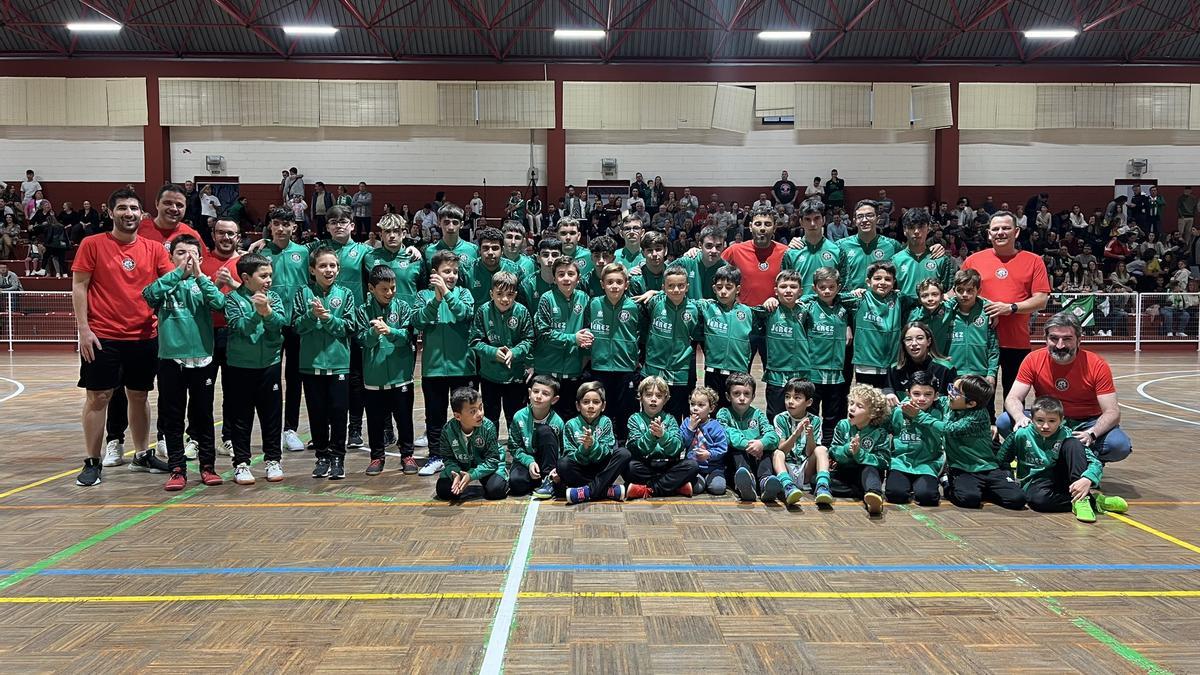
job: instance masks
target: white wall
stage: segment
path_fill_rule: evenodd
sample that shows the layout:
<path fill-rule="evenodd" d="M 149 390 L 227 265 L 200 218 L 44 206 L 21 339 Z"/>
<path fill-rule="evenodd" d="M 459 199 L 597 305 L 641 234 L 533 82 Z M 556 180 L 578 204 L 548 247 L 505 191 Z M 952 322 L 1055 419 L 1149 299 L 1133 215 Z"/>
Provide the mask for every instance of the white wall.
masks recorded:
<path fill-rule="evenodd" d="M 226 163 L 226 175 L 237 176 L 242 183 L 279 183 L 282 170 L 296 165 L 309 181 L 321 180 L 327 183 L 405 185 L 478 185 L 482 179 L 493 185 L 525 185 L 530 159 L 530 132 L 526 130 L 487 130 L 414 127 L 398 128 L 315 128 L 176 127 L 171 129 L 171 176 L 178 181 L 207 173 L 205 155 L 223 155 Z M 546 176 L 545 131 L 534 132 L 533 158 L 543 184 Z"/>
<path fill-rule="evenodd" d="M 924 186 L 933 184 L 933 132 L 894 132 L 870 130 L 798 131 L 787 128 L 757 128 L 745 135 L 715 130 L 645 131 L 567 131 L 566 180 L 572 184 L 585 184 L 588 178 L 599 178 L 602 158 L 617 158 L 620 178 L 632 180 L 636 172 L 642 172 L 647 179 L 660 174 L 667 186 L 712 186 L 753 187 L 773 185 L 784 168 L 797 185 L 807 185 L 813 176 L 827 177 L 834 167 L 849 185 Z"/>
<path fill-rule="evenodd" d="M 23 182 L 26 169 L 34 169 L 39 180 L 46 182 L 76 181 L 101 182 L 144 182 L 143 136 L 141 127 L 44 127 L 2 126 L 0 130 L 0 180 Z"/>
<path fill-rule="evenodd" d="M 999 131 L 963 131 L 960 135 L 960 186 L 1006 186 L 1010 185 L 1079 186 L 1112 185 L 1114 179 L 1126 179 L 1126 163 L 1133 158 L 1149 160 L 1150 172 L 1144 176 L 1167 185 L 1200 183 L 1200 132 L 1157 130 L 1096 130 Z"/>

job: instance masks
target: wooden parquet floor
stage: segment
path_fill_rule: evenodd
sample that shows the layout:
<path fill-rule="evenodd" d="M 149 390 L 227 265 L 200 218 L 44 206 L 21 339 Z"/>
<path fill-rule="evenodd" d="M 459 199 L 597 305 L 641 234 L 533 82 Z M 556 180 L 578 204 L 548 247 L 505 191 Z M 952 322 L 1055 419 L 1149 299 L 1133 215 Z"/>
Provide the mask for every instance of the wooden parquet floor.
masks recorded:
<path fill-rule="evenodd" d="M 1189 491 L 1197 482 L 1200 362 L 1195 353 L 1110 353 L 1135 454 L 1106 470 L 1105 491 L 1125 496 L 1132 506 L 1126 518 L 1106 516 L 1088 526 L 1065 514 L 888 506 L 883 519 L 871 520 L 855 503 L 841 502 L 823 513 L 806 500 L 803 511 L 710 497 L 569 506 L 516 499 L 451 506 L 431 502 L 432 479 L 400 475 L 396 459 L 381 477 L 365 477 L 366 452 L 351 452 L 346 481 L 311 480 L 309 453 L 284 454 L 285 482 L 247 486 L 196 487 L 174 495 L 161 491 L 162 477 L 108 468 L 101 486 L 89 489 L 73 485 L 81 456 L 76 356 L 70 352 L 0 354 L 0 672 L 430 672 L 583 673 L 723 672 L 834 673 L 887 672 L 1053 673 L 1200 672 L 1200 495 Z"/>

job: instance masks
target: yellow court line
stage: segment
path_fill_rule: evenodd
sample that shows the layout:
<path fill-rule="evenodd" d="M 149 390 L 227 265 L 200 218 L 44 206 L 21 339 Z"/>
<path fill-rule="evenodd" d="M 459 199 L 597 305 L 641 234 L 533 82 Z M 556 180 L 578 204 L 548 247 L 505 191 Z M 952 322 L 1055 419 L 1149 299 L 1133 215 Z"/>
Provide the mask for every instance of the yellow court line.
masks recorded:
<path fill-rule="evenodd" d="M 1195 553 L 1200 554 L 1200 546 L 1197 546 L 1156 529 L 1138 521 L 1123 515 L 1110 512 L 1106 512 L 1106 515 L 1181 547 Z"/>
<path fill-rule="evenodd" d="M 1200 598 L 1200 589 L 1187 590 L 1097 590 L 1075 591 L 895 591 L 830 592 L 786 591 L 682 591 L 520 592 L 519 599 L 829 599 L 834 600 L 857 599 L 1012 599 L 1035 598 Z M 92 596 L 46 596 L 0 597 L 0 604 L 140 603 L 186 602 L 307 601 L 404 601 L 501 599 L 502 592 L 445 592 L 438 593 L 227 594 Z"/>
<path fill-rule="evenodd" d="M 59 479 L 75 475 L 79 472 L 80 468 L 75 468 L 51 476 L 40 479 L 31 483 L 8 490 L 4 492 L 0 492 L 0 500 L 10 496 L 39 486 Z M 126 451 L 123 456 L 132 456 L 137 450 Z M 214 428 L 221 426 L 223 420 L 214 423 Z M 157 441 L 149 445 L 149 449 L 155 449 Z"/>

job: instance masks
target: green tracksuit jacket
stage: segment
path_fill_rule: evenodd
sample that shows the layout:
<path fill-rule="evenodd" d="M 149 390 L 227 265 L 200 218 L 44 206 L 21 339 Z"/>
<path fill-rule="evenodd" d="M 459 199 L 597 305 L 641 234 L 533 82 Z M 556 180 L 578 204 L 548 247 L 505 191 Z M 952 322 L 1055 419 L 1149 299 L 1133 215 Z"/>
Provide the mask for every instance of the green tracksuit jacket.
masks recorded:
<path fill-rule="evenodd" d="M 498 269 L 494 271 L 488 270 L 483 264 L 481 259 L 477 259 L 466 265 L 460 267 L 460 278 L 458 284 L 470 289 L 476 307 L 480 307 L 491 299 L 491 290 L 492 280 L 495 274 L 501 271 L 510 272 L 517 276 L 519 286 L 519 269 L 517 265 L 505 259 L 501 258 Z"/>
<path fill-rule="evenodd" d="M 984 310 L 985 303 L 978 299 L 969 312 L 965 314 L 957 310 L 957 304 L 953 301 L 946 311 L 952 318 L 948 357 L 960 375 L 972 374 L 987 377 L 997 377 L 999 365 L 999 347 L 997 334 Z"/>
<path fill-rule="evenodd" d="M 293 318 L 292 300 L 298 290 L 312 281 L 309 270 L 309 248 L 294 242 L 281 249 L 269 240 L 260 253 L 272 261 L 272 278 L 271 291 L 277 294 L 282 301 L 285 323 L 291 325 Z"/>
<path fill-rule="evenodd" d="M 812 382 L 819 384 L 841 384 L 844 380 L 844 368 L 846 348 L 846 331 L 853 321 L 853 303 L 846 303 L 839 299 L 835 299 L 832 305 L 826 305 L 813 295 L 810 301 L 803 304 L 804 327 L 807 338 L 809 376 Z"/>
<path fill-rule="evenodd" d="M 920 304 L 915 305 L 907 317 L 907 322 L 919 321 L 926 324 L 932 332 L 934 343 L 937 347 L 939 352 L 944 355 L 948 354 L 951 342 L 952 325 L 954 321 L 954 312 L 943 303 L 932 312 Z"/>
<path fill-rule="evenodd" d="M 301 373 L 323 375 L 348 374 L 350 366 L 350 341 L 359 329 L 357 322 L 357 311 L 359 304 L 350 290 L 335 283 L 327 291 L 323 291 L 314 283 L 299 289 L 293 304 L 294 327 L 300 338 L 300 352 L 299 365 Z M 311 303 L 314 298 L 320 299 L 324 307 L 330 314 L 328 319 L 318 319 L 312 310 Z"/>
<path fill-rule="evenodd" d="M 937 404 L 945 412 L 943 421 L 928 412 L 919 413 L 916 418 L 917 425 L 922 429 L 933 429 L 943 434 L 947 465 L 952 468 L 971 473 L 983 472 L 995 469 L 999 466 L 992 446 L 990 418 L 986 410 L 975 408 L 964 410 L 950 410 L 947 397 L 941 397 Z"/>
<path fill-rule="evenodd" d="M 1033 481 L 1048 475 L 1052 476 L 1059 458 L 1062 442 L 1072 437 L 1070 430 L 1064 423 L 1054 435 L 1047 439 L 1042 437 L 1031 424 L 1012 432 L 1005 440 L 1000 450 L 998 459 L 1002 465 L 1007 466 L 1013 459 L 1017 460 L 1017 475 L 1023 488 L 1027 488 Z M 1084 446 L 1088 465 L 1082 476 L 1090 480 L 1094 487 L 1099 487 L 1103 471 L 1102 466 L 1092 450 Z"/>
<path fill-rule="evenodd" d="M 803 311 L 800 303 L 790 308 L 780 304 L 773 312 L 766 312 L 761 307 L 755 308 L 755 315 L 762 328 L 767 343 L 767 362 L 762 381 L 768 384 L 782 386 L 792 377 L 808 378 L 809 365 L 808 343 L 803 324 Z"/>
<path fill-rule="evenodd" d="M 417 303 L 413 310 L 413 328 L 425 335 L 421 361 L 423 377 L 458 377 L 476 375 L 476 362 L 469 346 L 470 333 L 474 314 L 474 302 L 467 288 L 456 285 L 439 301 L 434 290 L 426 289 L 418 292 Z"/>
<path fill-rule="evenodd" d="M 371 296 L 359 310 L 359 330 L 357 339 L 362 348 L 364 386 L 372 388 L 392 388 L 413 382 L 415 365 L 414 334 L 412 327 L 412 309 L 397 294 L 387 306 L 382 305 Z M 382 320 L 391 329 L 387 335 L 380 335 L 369 322 L 374 319 Z"/>
<path fill-rule="evenodd" d="M 356 304 L 361 304 L 365 301 L 366 295 L 364 280 L 364 268 L 367 254 L 374 250 L 365 244 L 351 240 L 344 244 L 340 244 L 333 239 L 315 241 L 307 245 L 310 251 L 321 245 L 332 248 L 337 254 L 339 263 L 339 271 L 335 284 L 350 290 Z"/>
<path fill-rule="evenodd" d="M 225 314 L 228 332 L 226 347 L 226 360 L 229 366 L 251 369 L 262 369 L 280 362 L 283 343 L 283 328 L 287 325 L 290 314 L 286 308 L 292 303 L 284 302 L 274 290 L 267 291 L 271 312 L 266 318 L 259 315 L 251 301 L 252 294 L 244 285 L 226 295 Z"/>
<path fill-rule="evenodd" d="M 630 294 L 636 296 L 651 290 L 662 291 L 663 288 L 665 267 L 662 273 L 654 274 L 647 266 L 643 264 L 640 273 L 630 277 L 629 290 Z"/>
<path fill-rule="evenodd" d="M 684 256 L 676 260 L 671 264 L 680 266 L 687 270 L 688 284 L 687 297 L 698 302 L 704 300 L 715 300 L 716 296 L 713 288 L 715 273 L 728 263 L 720 259 L 711 266 L 705 266 L 701 257 Z"/>
<path fill-rule="evenodd" d="M 682 447 L 678 422 L 670 415 L 662 412 L 652 418 L 640 411 L 630 416 L 628 423 L 629 437 L 626 445 L 634 459 L 641 459 L 646 461 L 679 459 Z M 650 430 L 650 425 L 654 419 L 659 419 L 663 427 L 663 436 L 657 439 Z"/>
<path fill-rule="evenodd" d="M 533 347 L 534 335 L 533 321 L 527 309 L 516 303 L 506 312 L 501 313 L 494 303 L 489 300 L 478 307 L 473 320 L 470 337 L 470 346 L 478 359 L 480 377 L 489 382 L 504 384 L 523 381 Z M 506 366 L 496 360 L 495 356 L 500 347 L 508 346 L 512 352 L 511 366 Z"/>
<path fill-rule="evenodd" d="M 429 272 L 423 260 L 414 260 L 404 248 L 395 252 L 389 251 L 384 246 L 367 252 L 363 270 L 365 284 L 373 267 L 383 264 L 392 269 L 396 277 L 396 297 L 406 303 L 410 308 L 415 304 L 418 291 L 426 285 Z"/>
<path fill-rule="evenodd" d="M 843 290 L 850 291 L 867 287 L 866 271 L 871 264 L 892 259 L 901 248 L 900 244 L 894 240 L 881 235 L 877 236 L 870 244 L 864 245 L 856 234 L 835 242 L 844 255 L 841 283 Z"/>
<path fill-rule="evenodd" d="M 858 301 L 855 312 L 853 354 L 852 361 L 855 366 L 863 366 L 885 370 L 895 363 L 904 323 L 912 300 L 901 295 L 894 291 L 881 298 L 877 296 L 871 291 L 867 291 Z"/>
<path fill-rule="evenodd" d="M 600 415 L 593 424 L 587 423 L 582 416 L 578 416 L 565 423 L 561 456 L 570 458 L 580 464 L 589 465 L 606 460 L 614 451 L 616 447 L 616 442 L 611 421 L 607 416 Z M 584 447 L 584 437 L 587 429 L 591 430 L 594 443 L 590 450 Z"/>
<path fill-rule="evenodd" d="M 455 419 L 449 420 L 443 428 L 440 440 L 440 453 L 445 464 L 440 477 L 449 478 L 453 473 L 466 471 L 474 481 L 479 481 L 499 471 L 503 460 L 495 426 L 489 419 L 484 418 L 481 425 L 474 430 L 469 438 L 464 433 L 460 422 Z"/>
<path fill-rule="evenodd" d="M 810 424 L 810 429 L 798 437 L 794 445 L 787 453 L 786 462 L 799 463 L 805 460 L 809 439 L 814 440 L 816 445 L 821 445 L 822 429 L 822 417 L 809 413 L 805 415 Z M 775 416 L 773 424 L 775 432 L 779 438 L 781 445 L 792 433 L 800 422 L 792 418 L 790 413 L 785 410 Z"/>
<path fill-rule="evenodd" d="M 508 447 L 514 463 L 519 463 L 527 467 L 535 462 L 533 443 L 536 425 L 532 409 L 528 404 L 514 415 L 511 429 L 508 438 Z M 561 446 L 565 424 L 559 415 L 551 409 L 545 421 L 552 428 L 558 437 Z M 542 474 L 546 476 L 553 467 L 547 467 L 542 470 Z"/>
<path fill-rule="evenodd" d="M 862 429 L 855 428 L 848 419 L 842 419 L 836 425 L 829 449 L 831 459 L 841 466 L 853 465 L 874 466 L 882 471 L 888 467 L 891 448 L 891 440 L 887 421 L 882 425 L 869 425 Z M 855 454 L 850 454 L 850 443 L 855 436 L 860 438 L 859 450 Z"/>
<path fill-rule="evenodd" d="M 155 311 L 158 322 L 158 354 L 160 359 L 192 359 L 212 357 L 214 348 L 213 311 L 222 311 L 226 302 L 225 297 L 207 276 L 184 278 L 185 271 L 180 268 L 167 273 L 144 288 L 142 296 Z"/>
<path fill-rule="evenodd" d="M 543 279 L 540 273 L 538 273 L 521 278 L 518 290 L 518 301 L 522 304 L 532 313 L 536 313 L 540 300 L 543 296 L 557 288 L 556 283 L 552 280 L 548 282 Z"/>
<path fill-rule="evenodd" d="M 928 251 L 916 257 L 906 246 L 896 254 L 893 260 L 897 270 L 896 287 L 901 294 L 910 297 L 918 298 L 918 286 L 925 279 L 934 278 L 939 281 L 944 293 L 951 291 L 957 266 L 953 259 L 946 255 L 937 259 L 932 258 Z"/>
<path fill-rule="evenodd" d="M 898 406 L 893 412 L 891 420 L 892 442 L 892 452 L 889 469 L 911 474 L 939 476 L 943 467 L 944 451 L 944 441 L 941 433 L 932 427 L 920 427 L 914 419 L 909 419 Z M 936 403 L 927 414 L 939 420 L 943 417 L 944 412 Z"/>
<path fill-rule="evenodd" d="M 460 238 L 453 248 L 446 244 L 445 240 L 440 240 L 427 246 L 424 251 L 425 261 L 427 265 L 431 262 L 433 256 L 438 252 L 444 250 L 451 250 L 456 254 L 459 259 L 460 265 L 460 271 L 468 265 L 479 258 L 479 250 L 476 245 Z"/>
<path fill-rule="evenodd" d="M 799 249 L 789 248 L 785 254 L 782 263 L 782 269 L 796 271 L 801 277 L 801 291 L 805 293 L 813 289 L 814 282 L 813 275 L 816 270 L 823 267 L 828 267 L 836 269 L 844 275 L 845 254 L 838 244 L 822 236 L 820 243 L 815 246 L 805 240 L 805 248 Z"/>
<path fill-rule="evenodd" d="M 685 297 L 682 303 L 676 305 L 664 294 L 659 294 L 646 303 L 647 327 L 645 334 L 645 358 L 643 372 L 646 376 L 656 375 L 664 378 L 670 386 L 685 385 L 694 377 L 694 344 L 702 338 L 702 321 L 695 302 Z"/>
<path fill-rule="evenodd" d="M 591 370 L 602 372 L 635 372 L 640 364 L 640 351 L 644 326 L 641 314 L 641 307 L 627 296 L 623 296 L 615 306 L 605 295 L 590 299 L 586 314 L 586 325 L 595 338 L 590 349 L 591 359 Z"/>
<path fill-rule="evenodd" d="M 576 334 L 586 326 L 585 315 L 589 300 L 585 294 L 576 288 L 568 298 L 558 288 L 542 296 L 534 316 L 536 340 L 533 352 L 533 366 L 535 373 L 557 375 L 573 378 L 582 374 L 584 352 L 576 342 Z"/>
<path fill-rule="evenodd" d="M 736 302 L 728 309 L 715 300 L 705 300 L 697 303 L 703 322 L 703 345 L 705 357 L 705 367 L 723 371 L 748 373 L 750 368 L 750 338 L 756 331 L 753 311 L 746 305 Z"/>
<path fill-rule="evenodd" d="M 729 442 L 729 448 L 733 451 L 744 452 L 750 441 L 760 440 L 764 447 L 764 452 L 772 452 L 777 449 L 780 440 L 766 414 L 761 410 L 752 406 L 743 414 L 739 415 L 731 408 L 723 408 L 718 411 L 717 420 L 724 425 Z"/>

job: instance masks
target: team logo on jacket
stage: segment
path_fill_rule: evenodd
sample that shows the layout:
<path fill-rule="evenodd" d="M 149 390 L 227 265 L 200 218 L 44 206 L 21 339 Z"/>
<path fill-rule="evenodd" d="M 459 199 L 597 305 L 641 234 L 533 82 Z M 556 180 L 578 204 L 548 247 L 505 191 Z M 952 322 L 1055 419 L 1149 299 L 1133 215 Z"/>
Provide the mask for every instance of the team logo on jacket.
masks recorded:
<path fill-rule="evenodd" d="M 190 290 L 191 294 L 195 296 L 199 296 L 201 293 L 201 289 L 197 286 L 193 286 Z"/>
<path fill-rule="evenodd" d="M 1059 391 L 1065 391 L 1069 389 L 1069 381 L 1065 378 L 1058 378 L 1055 382 L 1055 388 Z"/>
<path fill-rule="evenodd" d="M 759 424 L 757 420 L 751 419 L 748 424 L 748 428 L 753 429 L 758 429 Z"/>
<path fill-rule="evenodd" d="M 630 313 L 626 310 L 622 310 L 619 314 L 619 321 L 622 323 L 628 322 L 631 317 Z"/>
<path fill-rule="evenodd" d="M 459 258 L 461 264 L 467 264 L 469 259 L 466 253 L 463 254 L 459 254 L 458 258 Z"/>
<path fill-rule="evenodd" d="M 982 327 L 985 323 L 983 315 L 977 317 L 973 322 L 974 326 L 978 327 Z"/>
<path fill-rule="evenodd" d="M 690 311 L 685 310 L 683 313 L 682 317 L 685 322 L 689 322 L 692 321 L 692 315 Z"/>
<path fill-rule="evenodd" d="M 398 320 L 398 314 L 394 312 L 388 314 L 387 319 L 387 323 L 396 323 Z"/>
<path fill-rule="evenodd" d="M 572 309 L 573 313 L 577 315 L 581 315 L 584 309 L 581 303 L 575 303 Z"/>
<path fill-rule="evenodd" d="M 484 443 L 484 439 L 480 436 L 477 435 L 473 440 L 474 445 L 477 447 L 483 447 Z"/>
<path fill-rule="evenodd" d="M 747 317 L 745 312 L 742 310 L 737 310 L 736 315 L 737 319 L 740 321 L 745 321 Z"/>
<path fill-rule="evenodd" d="M 831 261 L 833 258 L 832 252 L 826 251 L 822 253 L 822 259 L 826 261 Z"/>
<path fill-rule="evenodd" d="M 341 306 L 342 302 L 342 299 L 338 297 L 330 298 L 330 306 L 335 309 Z"/>
<path fill-rule="evenodd" d="M 511 329 L 516 329 L 518 322 L 516 317 L 514 315 L 508 319 L 508 327 Z"/>
<path fill-rule="evenodd" d="M 135 261 L 130 258 L 124 258 L 121 263 L 122 268 L 126 271 L 131 271 L 135 269 L 136 265 Z"/>
<path fill-rule="evenodd" d="M 360 253 L 356 250 L 352 249 L 349 253 L 349 257 L 352 258 L 357 258 L 359 254 Z"/>
<path fill-rule="evenodd" d="M 769 263 L 767 262 L 763 262 L 759 263 L 758 268 L 761 271 L 767 271 L 769 268 Z"/>
<path fill-rule="evenodd" d="M 1004 279 L 1008 277 L 1009 273 L 1006 268 L 1000 267 L 995 272 L 995 277 L 999 279 Z"/>
<path fill-rule="evenodd" d="M 296 253 L 292 253 L 290 257 L 292 261 L 297 263 L 301 262 L 301 258 L 300 254 Z"/>
<path fill-rule="evenodd" d="M 884 252 L 878 249 L 873 252 L 874 259 L 878 260 L 882 260 L 884 257 Z"/>
<path fill-rule="evenodd" d="M 407 260 L 402 260 L 398 261 L 398 267 L 401 269 L 405 269 L 409 266 L 409 261 Z"/>
<path fill-rule="evenodd" d="M 936 263 L 931 260 L 925 262 L 925 268 L 929 271 L 936 271 Z"/>
<path fill-rule="evenodd" d="M 868 451 L 872 449 L 874 443 L 873 439 L 869 438 L 860 438 L 860 444 L 861 448 Z"/>

